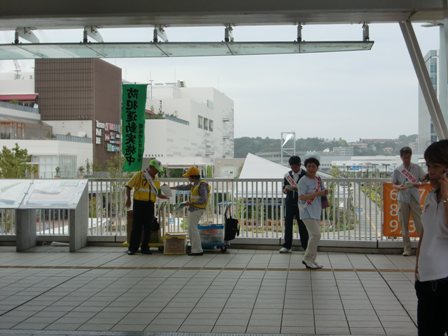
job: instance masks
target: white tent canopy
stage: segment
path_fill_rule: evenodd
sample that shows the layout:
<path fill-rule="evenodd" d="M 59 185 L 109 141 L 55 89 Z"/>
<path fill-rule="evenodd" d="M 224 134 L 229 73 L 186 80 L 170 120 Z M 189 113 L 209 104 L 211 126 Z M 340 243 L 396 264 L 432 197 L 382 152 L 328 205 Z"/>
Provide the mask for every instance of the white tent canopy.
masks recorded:
<path fill-rule="evenodd" d="M 250 153 L 248 153 L 245 160 L 242 170 L 239 177 L 241 179 L 275 179 L 282 178 L 289 170 L 289 168 L 260 157 Z"/>

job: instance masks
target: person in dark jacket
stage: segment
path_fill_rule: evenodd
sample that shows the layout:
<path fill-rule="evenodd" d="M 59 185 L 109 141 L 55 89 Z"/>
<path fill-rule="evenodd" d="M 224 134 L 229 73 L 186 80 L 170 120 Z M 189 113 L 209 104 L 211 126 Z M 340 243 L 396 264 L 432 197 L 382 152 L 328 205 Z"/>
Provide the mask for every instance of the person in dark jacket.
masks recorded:
<path fill-rule="evenodd" d="M 306 250 L 308 243 L 308 232 L 304 223 L 300 218 L 298 203 L 298 191 L 297 186 L 298 182 L 306 173 L 301 167 L 301 160 L 299 156 L 290 156 L 289 163 L 291 170 L 284 176 L 283 187 L 283 191 L 286 195 L 285 206 L 286 206 L 285 213 L 285 230 L 284 243 L 279 251 L 281 253 L 289 253 L 291 252 L 293 237 L 293 225 L 294 217 L 297 221 L 302 249 Z"/>

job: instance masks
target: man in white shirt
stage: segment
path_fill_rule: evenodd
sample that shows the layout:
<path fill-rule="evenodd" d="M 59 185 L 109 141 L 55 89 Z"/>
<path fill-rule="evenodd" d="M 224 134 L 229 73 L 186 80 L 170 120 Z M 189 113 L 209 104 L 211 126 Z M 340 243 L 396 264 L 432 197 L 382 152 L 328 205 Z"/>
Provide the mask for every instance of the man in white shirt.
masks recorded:
<path fill-rule="evenodd" d="M 402 233 L 404 248 L 403 255 L 407 256 L 411 255 L 411 244 L 409 236 L 409 222 L 410 214 L 412 214 L 416 231 L 420 234 L 422 229 L 421 218 L 421 209 L 419 199 L 419 194 L 418 189 L 425 177 L 425 173 L 421 167 L 411 162 L 412 152 L 411 147 L 403 147 L 400 151 L 400 156 L 403 164 L 398 167 L 394 170 L 392 180 L 394 188 L 398 190 L 398 203 L 399 211 L 398 216 L 402 229 Z"/>

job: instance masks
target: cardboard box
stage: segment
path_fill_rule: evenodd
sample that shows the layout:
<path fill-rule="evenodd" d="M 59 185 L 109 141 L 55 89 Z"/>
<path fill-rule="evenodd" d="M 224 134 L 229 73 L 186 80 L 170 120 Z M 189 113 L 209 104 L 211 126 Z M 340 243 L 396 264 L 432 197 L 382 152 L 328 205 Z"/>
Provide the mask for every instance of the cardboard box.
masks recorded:
<path fill-rule="evenodd" d="M 184 233 L 167 233 L 164 237 L 164 254 L 167 255 L 182 255 L 186 254 L 186 234 Z"/>

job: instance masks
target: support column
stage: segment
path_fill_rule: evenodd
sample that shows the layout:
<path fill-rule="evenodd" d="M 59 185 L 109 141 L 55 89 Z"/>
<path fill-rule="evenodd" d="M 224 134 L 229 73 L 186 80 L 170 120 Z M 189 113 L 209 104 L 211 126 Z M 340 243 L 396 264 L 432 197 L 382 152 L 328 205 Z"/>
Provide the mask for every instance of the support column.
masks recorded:
<path fill-rule="evenodd" d="M 36 228 L 36 209 L 17 209 L 16 212 L 16 252 L 22 252 L 36 246 L 37 239 Z"/>
<path fill-rule="evenodd" d="M 448 129 L 441 108 L 437 99 L 436 93 L 432 85 L 426 65 L 411 23 L 410 21 L 404 21 L 399 23 L 416 73 L 431 119 L 439 139 L 448 139 Z"/>
<path fill-rule="evenodd" d="M 442 112 L 446 121 L 448 117 L 448 48 L 448 21 L 446 18 L 440 26 L 440 37 L 439 60 L 438 83 L 439 99 Z"/>
<path fill-rule="evenodd" d="M 88 224 L 89 212 L 89 208 L 88 189 L 86 185 L 81 196 L 77 205 L 76 209 L 69 210 L 69 248 L 70 252 L 75 252 L 80 249 L 87 245 Z"/>

